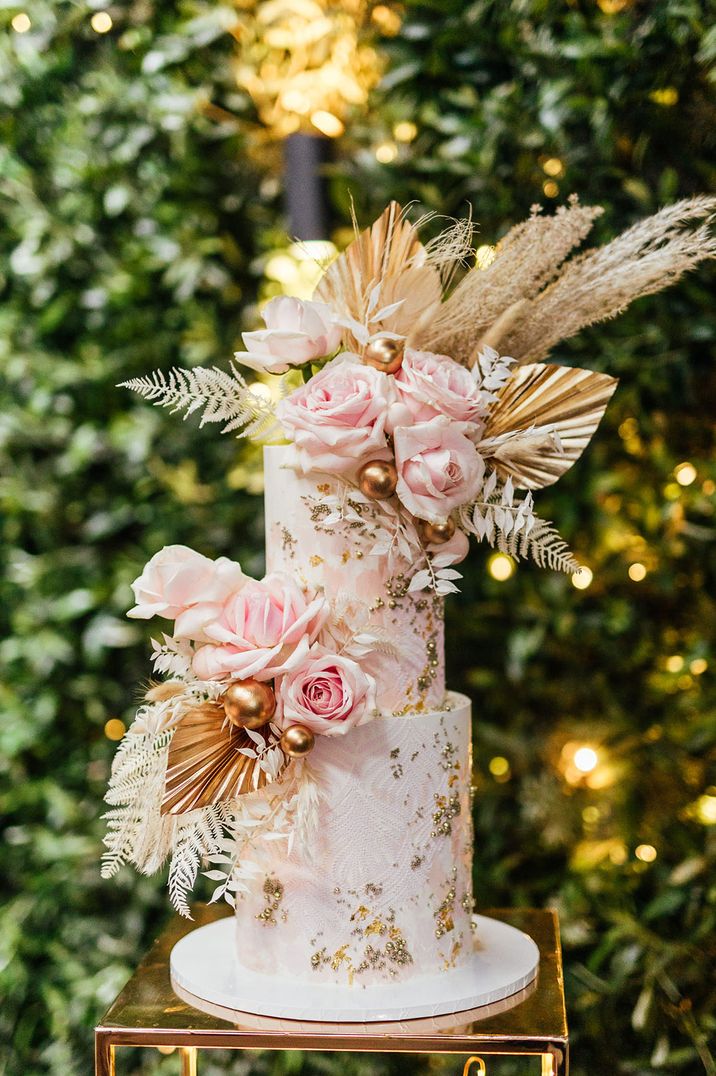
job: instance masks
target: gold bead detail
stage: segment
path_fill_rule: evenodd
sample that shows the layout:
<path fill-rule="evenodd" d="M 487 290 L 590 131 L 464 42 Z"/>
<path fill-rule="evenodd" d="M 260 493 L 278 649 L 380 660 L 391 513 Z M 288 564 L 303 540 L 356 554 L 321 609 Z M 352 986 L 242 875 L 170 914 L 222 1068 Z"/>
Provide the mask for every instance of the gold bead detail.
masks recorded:
<path fill-rule="evenodd" d="M 285 729 L 281 737 L 280 744 L 282 751 L 288 756 L 292 758 L 301 758 L 308 754 L 313 748 L 315 744 L 315 737 L 312 731 L 306 727 L 299 724 L 292 725 Z"/>
<path fill-rule="evenodd" d="M 367 497 L 373 500 L 382 500 L 391 497 L 395 492 L 397 485 L 397 470 L 392 462 L 375 460 L 367 463 L 359 470 L 358 481 L 360 490 Z"/>
<path fill-rule="evenodd" d="M 250 679 L 233 682 L 227 689 L 221 700 L 228 719 L 239 728 L 257 729 L 265 724 L 273 717 L 276 707 L 276 700 L 274 692 L 270 684 Z"/>
<path fill-rule="evenodd" d="M 394 374 L 402 365 L 404 349 L 403 341 L 395 340 L 385 337 L 380 337 L 366 345 L 363 355 L 363 363 L 388 374 Z"/>
<path fill-rule="evenodd" d="M 419 535 L 422 541 L 426 545 L 442 545 L 450 541 L 454 535 L 456 530 L 456 525 L 453 519 L 450 517 L 444 521 L 435 523 L 424 520 L 417 520 L 417 526 Z"/>

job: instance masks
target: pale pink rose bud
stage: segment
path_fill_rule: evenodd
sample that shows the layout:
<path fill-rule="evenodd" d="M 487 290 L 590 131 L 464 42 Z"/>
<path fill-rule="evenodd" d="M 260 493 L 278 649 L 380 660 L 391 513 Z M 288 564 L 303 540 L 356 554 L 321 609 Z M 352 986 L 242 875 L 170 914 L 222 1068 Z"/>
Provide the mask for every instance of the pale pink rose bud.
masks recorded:
<path fill-rule="evenodd" d="M 284 373 L 291 367 L 330 355 L 338 348 L 342 334 L 341 326 L 336 324 L 333 312 L 327 304 L 283 296 L 270 300 L 262 313 L 267 329 L 241 334 L 247 352 L 236 352 L 235 358 L 241 364 L 260 371 L 275 373 Z"/>

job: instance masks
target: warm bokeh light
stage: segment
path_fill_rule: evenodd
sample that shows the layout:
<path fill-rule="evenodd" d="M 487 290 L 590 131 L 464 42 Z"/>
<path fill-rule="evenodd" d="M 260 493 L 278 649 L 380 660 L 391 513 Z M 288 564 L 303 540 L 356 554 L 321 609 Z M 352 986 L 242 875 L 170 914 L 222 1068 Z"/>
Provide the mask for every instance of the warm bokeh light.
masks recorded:
<path fill-rule="evenodd" d="M 26 12 L 20 12 L 13 17 L 11 21 L 11 26 L 14 31 L 21 34 L 30 31 L 32 24 L 30 19 Z"/>
<path fill-rule="evenodd" d="M 684 667 L 685 662 L 683 656 L 676 654 L 668 656 L 665 660 L 664 665 L 667 672 L 674 673 L 680 672 Z"/>
<path fill-rule="evenodd" d="M 395 139 L 402 142 L 410 142 L 414 140 L 417 135 L 418 131 L 417 125 L 410 121 L 402 121 L 395 124 L 393 131 Z"/>
<path fill-rule="evenodd" d="M 644 564 L 640 562 L 634 562 L 629 566 L 628 573 L 629 577 L 632 581 L 639 582 L 645 578 L 647 574 L 647 570 Z"/>
<path fill-rule="evenodd" d="M 716 491 L 716 482 L 710 479 L 706 479 L 702 484 L 701 488 L 703 493 L 708 496 L 712 496 Z"/>
<path fill-rule="evenodd" d="M 510 765 L 507 759 L 502 756 L 495 756 L 490 761 L 488 767 L 491 774 L 498 779 L 503 778 L 509 774 L 510 770 Z"/>
<path fill-rule="evenodd" d="M 590 586 L 593 580 L 593 572 L 587 566 L 581 566 L 578 572 L 575 572 L 571 577 L 572 585 L 579 590 L 585 590 Z"/>
<path fill-rule="evenodd" d="M 650 863 L 655 861 L 657 857 L 657 851 L 653 845 L 649 844 L 639 844 L 635 850 L 635 854 L 636 858 L 645 863 Z"/>
<path fill-rule="evenodd" d="M 693 813 L 700 823 L 707 826 L 716 825 L 716 795 L 705 793 L 699 797 L 693 806 Z"/>
<path fill-rule="evenodd" d="M 696 658 L 691 661 L 689 665 L 689 669 L 692 674 L 696 676 L 702 675 L 708 669 L 708 661 L 703 658 Z"/>
<path fill-rule="evenodd" d="M 589 805 L 583 809 L 582 814 L 583 821 L 588 825 L 593 825 L 597 823 L 600 817 L 600 813 L 599 808 L 594 805 Z"/>
<path fill-rule="evenodd" d="M 679 464 L 674 471 L 674 475 L 678 483 L 682 486 L 687 486 L 693 483 L 697 476 L 697 471 L 693 464 L 687 461 Z"/>
<path fill-rule="evenodd" d="M 491 245 L 484 244 L 477 247 L 475 254 L 475 264 L 478 269 L 485 270 L 494 262 L 496 255 L 496 247 Z"/>
<path fill-rule="evenodd" d="M 595 769 L 599 761 L 598 753 L 592 748 L 588 746 L 582 746 L 576 750 L 573 759 L 574 765 L 581 773 L 585 774 L 589 773 Z"/>
<path fill-rule="evenodd" d="M 104 724 L 104 734 L 109 740 L 118 741 L 122 739 L 126 731 L 125 723 L 121 719 L 115 718 L 111 718 Z"/>
<path fill-rule="evenodd" d="M 375 152 L 375 156 L 379 163 L 388 164 L 395 160 L 398 152 L 397 147 L 394 142 L 383 142 L 376 147 Z"/>
<path fill-rule="evenodd" d="M 112 19 L 108 12 L 104 11 L 101 11 L 94 13 L 90 21 L 91 27 L 96 33 L 103 34 L 109 32 L 111 29 L 113 24 Z"/>
<path fill-rule="evenodd" d="M 555 178 L 561 177 L 565 172 L 564 163 L 558 158 L 555 157 L 546 159 L 542 166 L 546 175 Z"/>
<path fill-rule="evenodd" d="M 559 186 L 555 181 L 550 179 L 544 182 L 542 189 L 546 197 L 551 198 L 557 198 L 560 190 Z"/>
<path fill-rule="evenodd" d="M 310 115 L 311 122 L 315 128 L 328 137 L 333 138 L 339 137 L 344 131 L 344 126 L 340 119 L 332 113 L 325 110 L 316 110 Z"/>
<path fill-rule="evenodd" d="M 378 4 L 373 10 L 371 16 L 373 22 L 384 35 L 389 36 L 394 36 L 399 33 L 401 26 L 401 20 L 397 11 L 383 4 Z"/>
<path fill-rule="evenodd" d="M 338 254 L 335 245 L 329 241 L 319 240 L 309 240 L 290 244 L 288 247 L 275 251 L 268 256 L 264 269 L 265 276 L 267 281 L 262 298 L 267 299 L 279 294 L 288 294 L 303 299 L 310 298 L 326 266 Z"/>
<path fill-rule="evenodd" d="M 650 100 L 663 107 L 672 107 L 678 103 L 679 99 L 679 93 L 676 87 L 666 87 L 652 91 L 649 95 Z"/>
<path fill-rule="evenodd" d="M 622 11 L 628 7 L 631 1 L 632 0 L 596 0 L 601 11 L 606 14 L 616 14 Z"/>
<path fill-rule="evenodd" d="M 491 556 L 488 560 L 487 565 L 487 569 L 492 578 L 500 582 L 505 581 L 511 577 L 515 571 L 515 562 L 508 556 L 502 553 L 498 553 Z"/>

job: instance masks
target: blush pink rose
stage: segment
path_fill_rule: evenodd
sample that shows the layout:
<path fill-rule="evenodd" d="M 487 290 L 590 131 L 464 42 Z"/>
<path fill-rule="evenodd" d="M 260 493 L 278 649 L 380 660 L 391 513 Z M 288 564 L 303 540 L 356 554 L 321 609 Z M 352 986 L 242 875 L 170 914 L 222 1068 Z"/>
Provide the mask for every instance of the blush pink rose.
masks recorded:
<path fill-rule="evenodd" d="M 321 471 L 328 473 L 344 473 L 356 468 L 363 459 L 389 459 L 385 433 L 386 416 L 393 392 L 388 375 L 363 364 L 355 356 L 343 354 L 337 357 L 304 385 L 280 402 L 276 410 L 279 419 L 296 446 L 300 464 L 304 472 Z"/>
<path fill-rule="evenodd" d="M 411 416 L 411 422 L 424 422 L 442 414 L 459 422 L 477 423 L 484 410 L 475 380 L 468 369 L 447 356 L 437 354 L 427 351 L 418 351 L 407 348 L 405 352 L 402 365 L 395 375 L 395 387 L 399 403 Z M 389 431 L 399 425 L 409 425 L 409 422 L 400 421 L 400 411 L 395 407 L 388 422 Z"/>
<path fill-rule="evenodd" d="M 298 722 L 317 734 L 340 735 L 376 717 L 376 682 L 353 660 L 317 648 L 310 652 L 304 661 L 281 678 L 278 688 L 278 720 L 283 728 Z"/>
<path fill-rule="evenodd" d="M 416 517 L 434 522 L 444 521 L 452 510 L 474 499 L 482 484 L 485 468 L 484 461 L 464 431 L 470 427 L 443 417 L 439 417 L 408 427 L 399 427 L 394 432 L 395 461 L 398 473 L 397 495 L 408 511 Z"/>
<path fill-rule="evenodd" d="M 220 607 L 229 595 L 243 586 L 246 578 L 239 564 L 224 557 L 213 560 L 183 545 L 172 545 L 165 547 L 152 557 L 141 574 L 132 585 L 136 604 L 127 614 L 130 618 L 147 619 L 157 615 L 174 620 L 196 603 L 211 603 Z"/>
<path fill-rule="evenodd" d="M 290 367 L 332 354 L 339 346 L 342 334 L 342 328 L 335 323 L 333 312 L 327 304 L 283 296 L 270 301 L 262 312 L 267 329 L 241 334 L 247 352 L 237 352 L 235 356 L 238 362 L 256 370 L 274 373 L 285 373 Z"/>
<path fill-rule="evenodd" d="M 198 648 L 193 658 L 193 669 L 198 678 L 206 680 L 221 679 L 225 677 L 244 679 L 252 677 L 263 682 L 291 668 L 302 660 L 324 624 L 328 610 L 324 596 L 308 597 L 289 574 L 278 572 L 267 575 L 262 581 L 248 580 L 242 589 L 230 597 L 216 618 L 203 625 L 203 637 L 209 641 Z"/>

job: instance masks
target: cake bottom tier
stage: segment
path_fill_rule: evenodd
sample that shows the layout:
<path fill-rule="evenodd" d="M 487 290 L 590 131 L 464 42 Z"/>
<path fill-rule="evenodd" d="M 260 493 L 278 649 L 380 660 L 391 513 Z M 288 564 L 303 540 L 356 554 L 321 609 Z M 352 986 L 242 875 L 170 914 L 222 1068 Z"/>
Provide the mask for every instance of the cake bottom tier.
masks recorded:
<path fill-rule="evenodd" d="M 342 984 L 387 982 L 434 974 L 460 965 L 472 952 L 471 712 L 468 698 L 449 692 L 444 710 L 378 719 L 341 737 L 320 737 L 309 761 L 320 792 L 319 829 L 310 849 L 294 846 L 289 856 L 282 841 L 262 860 L 262 873 L 252 891 L 236 902 L 237 957 L 240 964 L 251 970 L 286 978 Z"/>

